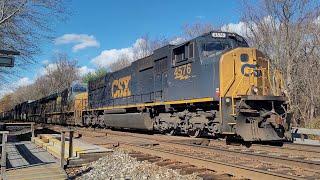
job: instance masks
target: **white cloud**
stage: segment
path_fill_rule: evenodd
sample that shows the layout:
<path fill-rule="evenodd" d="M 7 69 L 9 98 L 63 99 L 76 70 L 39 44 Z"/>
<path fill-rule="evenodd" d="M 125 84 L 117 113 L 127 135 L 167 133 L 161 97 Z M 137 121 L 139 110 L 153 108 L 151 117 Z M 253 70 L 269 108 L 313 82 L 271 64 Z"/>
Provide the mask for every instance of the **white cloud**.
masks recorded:
<path fill-rule="evenodd" d="M 57 64 L 55 63 L 49 63 L 45 65 L 45 67 L 40 68 L 38 72 L 38 76 L 46 75 L 50 72 L 47 71 L 53 71 L 57 69 Z"/>
<path fill-rule="evenodd" d="M 88 66 L 83 66 L 79 68 L 78 68 L 80 76 L 83 76 L 89 73 L 91 73 L 95 72 L 95 69 L 91 68 L 86 67 Z"/>
<path fill-rule="evenodd" d="M 48 60 L 43 60 L 41 63 L 44 65 L 48 65 L 50 61 Z"/>
<path fill-rule="evenodd" d="M 0 98 L 1 98 L 10 93 L 13 93 L 13 89 L 11 88 L 5 87 L 1 87 L 0 92 Z"/>
<path fill-rule="evenodd" d="M 23 77 L 19 79 L 11 84 L 6 84 L 8 85 L 1 86 L 0 93 L 0 98 L 1 98 L 5 95 L 11 93 L 13 93 L 15 89 L 19 88 L 20 87 L 29 85 L 33 83 L 33 80 L 28 77 Z"/>
<path fill-rule="evenodd" d="M 99 47 L 100 45 L 100 44 L 93 35 L 81 34 L 64 34 L 64 35 L 59 37 L 55 39 L 55 43 L 56 45 L 65 44 L 75 44 L 72 48 L 73 51 L 76 52 L 83 49 L 90 47 Z"/>
<path fill-rule="evenodd" d="M 248 32 L 248 28 L 246 24 L 245 23 L 240 21 L 241 22 L 235 23 L 230 23 L 222 26 L 221 29 L 222 31 L 226 31 L 236 33 L 242 36 L 246 36 Z"/>
<path fill-rule="evenodd" d="M 178 37 L 174 39 L 169 42 L 169 43 L 173 45 L 177 45 L 182 43 L 186 41 L 186 39 L 181 37 Z"/>
<path fill-rule="evenodd" d="M 224 31 L 233 32 L 245 37 L 249 37 L 253 35 L 249 27 L 253 29 L 253 30 L 257 30 L 258 26 L 255 22 L 250 22 L 246 23 L 241 21 L 237 23 L 232 23 L 226 24 L 221 27 L 221 30 Z M 259 24 L 263 24 L 266 27 L 274 28 L 272 27 L 279 28 L 280 26 L 280 22 L 276 19 L 275 19 L 271 16 L 266 16 L 264 17 L 263 17 L 259 23 Z M 320 18 L 319 16 L 319 20 L 320 22 Z"/>
<path fill-rule="evenodd" d="M 133 57 L 133 48 L 131 47 L 128 48 L 116 49 L 105 50 L 100 53 L 101 54 L 91 60 L 91 62 L 95 64 L 100 67 L 107 67 L 111 64 L 117 61 L 118 57 L 122 55 L 122 54 L 126 54 L 130 59 Z"/>
<path fill-rule="evenodd" d="M 108 67 L 113 63 L 117 61 L 120 56 L 125 55 L 129 58 L 128 59 L 132 61 L 134 58 L 134 50 L 140 47 L 143 47 L 146 42 L 144 39 L 138 38 L 133 45 L 129 47 L 118 49 L 114 49 L 104 50 L 97 56 L 92 59 L 91 62 L 100 67 Z M 139 53 L 138 51 L 137 53 Z"/>
<path fill-rule="evenodd" d="M 16 86 L 18 87 L 25 86 L 29 85 L 33 83 L 33 79 L 32 81 L 29 77 L 24 77 L 20 79 L 16 82 Z"/>

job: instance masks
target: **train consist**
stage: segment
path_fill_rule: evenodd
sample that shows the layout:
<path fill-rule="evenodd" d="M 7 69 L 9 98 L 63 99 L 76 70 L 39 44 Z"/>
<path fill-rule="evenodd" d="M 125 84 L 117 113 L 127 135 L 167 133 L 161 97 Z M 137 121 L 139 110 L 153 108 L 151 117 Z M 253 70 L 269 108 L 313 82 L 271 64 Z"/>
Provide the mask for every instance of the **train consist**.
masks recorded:
<path fill-rule="evenodd" d="M 128 67 L 112 73 L 108 73 L 103 77 L 89 82 L 88 86 L 76 84 L 62 92 L 54 94 L 35 101 L 27 102 L 18 105 L 10 112 L 2 113 L 3 118 L 11 118 L 28 121 L 69 125 L 92 126 L 121 129 L 135 129 L 161 132 L 171 134 L 187 134 L 193 137 L 204 135 L 210 135 L 218 137 L 239 138 L 246 142 L 263 141 L 282 141 L 290 139 L 289 133 L 290 117 L 287 113 L 286 97 L 282 94 L 281 78 L 271 75 L 268 61 L 260 51 L 254 48 L 250 48 L 244 38 L 234 33 L 222 32 L 210 32 L 179 45 L 168 45 L 155 50 L 152 55 L 135 61 Z"/>

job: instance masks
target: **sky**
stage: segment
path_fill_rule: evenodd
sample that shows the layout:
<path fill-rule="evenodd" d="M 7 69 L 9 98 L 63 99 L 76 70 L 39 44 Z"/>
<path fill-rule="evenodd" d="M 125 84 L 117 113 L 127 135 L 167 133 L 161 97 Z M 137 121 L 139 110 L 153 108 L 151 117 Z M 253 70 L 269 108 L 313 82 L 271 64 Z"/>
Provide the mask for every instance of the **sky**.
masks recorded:
<path fill-rule="evenodd" d="M 39 76 L 45 74 L 44 65 L 54 66 L 50 60 L 55 53 L 59 52 L 68 54 L 69 57 L 78 61 L 79 68 L 81 75 L 92 72 L 100 66 L 108 66 L 121 53 L 132 53 L 132 47 L 139 42 L 140 37 L 147 34 L 150 38 L 165 37 L 179 37 L 182 33 L 182 25 L 200 22 L 213 24 L 215 27 L 228 26 L 236 32 L 241 31 L 240 10 L 240 0 L 182 0 L 134 0 L 115 0 L 111 1 L 93 0 L 73 0 L 70 4 L 71 15 L 69 16 L 67 21 L 56 24 L 54 28 L 54 35 L 56 38 L 52 41 L 41 44 L 41 53 L 35 57 L 38 63 L 30 66 L 20 73 L 19 76 L 12 80 L 12 84 L 8 86 L 0 86 L 0 96 L 10 92 L 17 87 L 30 84 Z"/>

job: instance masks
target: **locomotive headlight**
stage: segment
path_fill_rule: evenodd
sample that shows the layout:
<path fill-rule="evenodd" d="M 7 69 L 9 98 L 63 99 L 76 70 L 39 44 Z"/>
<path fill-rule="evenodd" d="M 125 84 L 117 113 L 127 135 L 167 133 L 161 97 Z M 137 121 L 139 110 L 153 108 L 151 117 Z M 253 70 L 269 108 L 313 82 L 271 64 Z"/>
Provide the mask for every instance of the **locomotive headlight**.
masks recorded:
<path fill-rule="evenodd" d="M 226 104 L 228 104 L 232 101 L 231 100 L 230 98 L 226 98 L 225 100 Z"/>

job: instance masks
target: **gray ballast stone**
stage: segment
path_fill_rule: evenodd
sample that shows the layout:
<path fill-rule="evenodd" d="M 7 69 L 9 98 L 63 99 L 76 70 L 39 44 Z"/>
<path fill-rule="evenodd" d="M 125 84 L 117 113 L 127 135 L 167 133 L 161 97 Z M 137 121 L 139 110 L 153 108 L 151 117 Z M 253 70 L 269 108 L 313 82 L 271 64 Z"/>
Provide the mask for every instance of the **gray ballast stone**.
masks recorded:
<path fill-rule="evenodd" d="M 161 167 L 146 161 L 141 161 L 143 162 L 138 161 L 134 158 L 130 157 L 127 153 L 121 150 L 117 150 L 107 156 L 102 158 L 90 164 L 86 167 L 81 167 L 84 172 L 87 168 L 92 169 L 79 178 L 84 180 L 91 179 L 96 179 L 94 180 L 103 179 L 130 179 L 135 180 L 146 179 L 150 180 L 153 179 L 158 180 L 167 179 L 184 180 L 193 179 L 191 180 L 197 179 L 201 179 L 194 174 L 188 175 L 180 175 L 178 171 L 166 168 L 167 167 Z"/>

